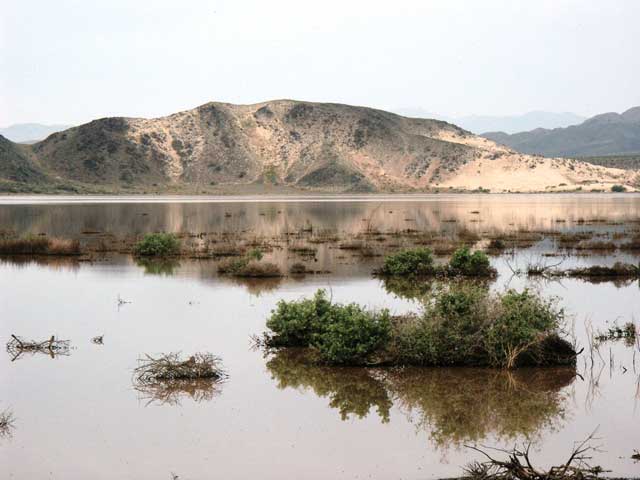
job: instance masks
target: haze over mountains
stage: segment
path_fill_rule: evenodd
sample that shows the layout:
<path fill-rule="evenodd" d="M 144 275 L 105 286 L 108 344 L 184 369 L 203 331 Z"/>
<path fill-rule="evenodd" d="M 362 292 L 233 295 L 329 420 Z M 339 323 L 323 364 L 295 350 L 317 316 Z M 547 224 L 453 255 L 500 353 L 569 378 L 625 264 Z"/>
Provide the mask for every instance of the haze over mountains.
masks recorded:
<path fill-rule="evenodd" d="M 71 125 L 47 125 L 36 123 L 26 123 L 22 124 L 15 124 L 0 129 L 0 135 L 14 142 L 23 143 L 34 143 L 44 139 L 48 136 L 53 133 L 71 128 Z"/>
<path fill-rule="evenodd" d="M 499 131 L 507 133 L 515 133 L 540 128 L 559 128 L 581 123 L 587 118 L 568 112 L 561 113 L 540 111 L 534 111 L 519 115 L 504 116 L 476 115 L 460 116 L 456 117 L 437 114 L 421 108 L 403 108 L 394 110 L 399 114 L 416 118 L 437 118 L 457 125 L 473 133 L 480 134 L 487 132 Z"/>
<path fill-rule="evenodd" d="M 21 145 L 0 137 L 0 189 L 14 192 L 45 191 L 165 193 L 169 192 L 214 193 L 218 192 L 233 193 L 245 188 L 262 189 L 287 188 L 329 192 L 400 192 L 442 190 L 559 191 L 579 188 L 608 189 L 614 184 L 623 184 L 633 190 L 639 180 L 635 172 L 606 168 L 572 160 L 544 158 L 521 154 L 449 123 L 437 120 L 409 118 L 375 109 L 337 104 L 278 100 L 251 105 L 237 105 L 213 102 L 165 117 L 153 119 L 114 117 L 101 119 L 56 133 L 33 145 Z"/>
<path fill-rule="evenodd" d="M 548 156 L 594 156 L 640 154 L 640 107 L 634 107 L 620 114 L 611 112 L 598 115 L 588 119 L 578 125 L 561 128 L 550 129 L 538 128 L 531 131 L 510 134 L 503 132 L 486 132 L 483 136 L 496 142 L 510 147 L 522 153 L 537 154 Z"/>

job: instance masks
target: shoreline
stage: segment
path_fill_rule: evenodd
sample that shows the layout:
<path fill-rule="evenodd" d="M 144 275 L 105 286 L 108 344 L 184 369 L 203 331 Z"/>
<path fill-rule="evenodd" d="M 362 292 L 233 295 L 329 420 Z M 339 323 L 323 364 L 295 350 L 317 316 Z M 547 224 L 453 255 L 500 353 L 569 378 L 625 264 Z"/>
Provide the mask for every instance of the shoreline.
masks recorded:
<path fill-rule="evenodd" d="M 586 198 L 620 198 L 625 197 L 636 198 L 640 196 L 640 192 L 615 193 L 611 192 L 588 192 L 544 192 L 532 193 L 528 192 L 492 193 L 465 192 L 451 193 L 373 193 L 359 194 L 313 193 L 297 192 L 287 193 L 190 195 L 186 194 L 80 194 L 76 195 L 60 194 L 30 194 L 0 195 L 0 205 L 59 204 L 96 204 L 119 203 L 264 203 L 287 202 L 373 202 L 380 201 L 387 202 L 418 201 L 427 202 L 446 199 L 477 199 L 515 197 L 546 197 L 550 196 L 561 197 L 571 197 L 578 196 Z"/>

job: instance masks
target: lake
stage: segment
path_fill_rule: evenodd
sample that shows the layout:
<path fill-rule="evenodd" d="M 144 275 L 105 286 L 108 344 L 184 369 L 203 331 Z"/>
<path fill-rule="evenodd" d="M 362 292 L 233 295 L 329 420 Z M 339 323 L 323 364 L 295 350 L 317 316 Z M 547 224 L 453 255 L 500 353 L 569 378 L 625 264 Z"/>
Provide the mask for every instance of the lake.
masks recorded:
<path fill-rule="evenodd" d="M 0 437 L 0 470 L 5 478 L 125 479 L 294 478 L 319 479 L 389 478 L 418 479 L 460 476 L 464 465 L 480 456 L 464 445 L 510 448 L 516 443 L 532 443 L 532 458 L 541 465 L 564 463 L 575 443 L 595 431 L 601 448 L 593 458 L 614 476 L 638 476 L 640 465 L 630 457 L 640 446 L 640 345 L 619 340 L 606 342 L 594 353 L 589 346 L 593 333 L 640 318 L 640 286 L 638 280 L 593 282 L 571 278 L 534 278 L 518 273 L 531 262 L 569 266 L 610 265 L 617 261 L 639 264 L 640 252 L 618 248 L 606 250 L 563 249 L 558 235 L 579 233 L 620 246 L 640 231 L 640 195 L 462 195 L 234 198 L 166 197 L 8 197 L 0 198 L 0 233 L 75 238 L 87 245 L 158 231 L 175 232 L 194 248 L 206 241 L 264 246 L 265 257 L 285 270 L 298 261 L 321 273 L 275 279 L 236 279 L 217 274 L 218 259 L 186 257 L 157 268 L 116 250 L 83 258 L 0 258 L 0 341 L 9 343 L 12 334 L 31 339 L 70 339 L 69 355 L 3 355 L 0 361 L 0 410 L 11 409 L 15 418 L 13 430 Z M 359 303 L 374 309 L 389 308 L 394 314 L 420 310 L 419 300 L 371 274 L 385 253 L 405 246 L 426 232 L 444 239 L 467 235 L 481 248 L 485 237 L 527 232 L 533 240 L 490 257 L 499 274 L 490 287 L 495 290 L 532 288 L 558 300 L 568 313 L 567 331 L 585 351 L 578 357 L 577 372 L 567 368 L 533 368 L 510 371 L 462 368 L 342 368 L 305 364 L 288 351 L 267 355 L 252 346 L 251 336 L 264 331 L 267 317 L 278 301 L 310 297 L 318 288 L 328 289 L 334 301 Z M 140 357 L 178 351 L 185 353 L 210 352 L 221 357 L 229 376 L 222 384 L 194 383 L 181 390 L 162 391 L 136 388 L 132 374 Z M 347 248 L 350 241 L 365 242 L 358 248 Z M 102 334 L 104 343 L 91 342 Z"/>

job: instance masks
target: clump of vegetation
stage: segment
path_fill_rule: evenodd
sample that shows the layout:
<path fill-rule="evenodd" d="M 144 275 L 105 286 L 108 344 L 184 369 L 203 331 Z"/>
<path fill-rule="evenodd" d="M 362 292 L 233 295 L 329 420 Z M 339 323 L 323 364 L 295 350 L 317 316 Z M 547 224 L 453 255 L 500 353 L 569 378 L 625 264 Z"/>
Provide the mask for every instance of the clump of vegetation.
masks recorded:
<path fill-rule="evenodd" d="M 293 275 L 303 275 L 309 272 L 309 270 L 307 269 L 305 264 L 300 262 L 295 262 L 297 263 L 292 264 L 289 270 L 289 273 Z"/>
<path fill-rule="evenodd" d="M 468 247 L 464 246 L 457 249 L 453 254 L 448 264 L 444 265 L 434 265 L 431 250 L 427 248 L 419 248 L 403 250 L 385 257 L 384 264 L 376 273 L 380 275 L 393 276 L 431 276 L 435 275 L 480 277 L 493 276 L 496 272 L 490 265 L 489 257 L 483 252 L 479 251 L 472 252 Z"/>
<path fill-rule="evenodd" d="M 623 339 L 629 346 L 634 344 L 638 334 L 635 324 L 632 322 L 628 322 L 621 326 L 616 324 L 608 328 L 607 331 L 596 334 L 595 339 L 598 342 L 605 342 L 611 340 L 618 340 Z"/>
<path fill-rule="evenodd" d="M 147 384 L 162 381 L 205 379 L 222 379 L 227 376 L 222 367 L 220 358 L 208 353 L 197 353 L 191 356 L 186 360 L 182 360 L 180 353 L 168 353 L 160 356 L 156 358 L 146 355 L 138 361 L 138 365 L 134 370 L 134 379 L 136 383 Z"/>
<path fill-rule="evenodd" d="M 620 277 L 631 278 L 640 277 L 640 265 L 637 266 L 620 262 L 616 262 L 613 266 L 602 266 L 596 265 L 583 268 L 571 269 L 564 272 L 558 272 L 562 275 L 572 277 Z"/>
<path fill-rule="evenodd" d="M 312 299 L 290 302 L 281 301 L 268 319 L 267 326 L 272 332 L 265 334 L 263 341 L 267 347 L 307 347 L 316 350 L 323 361 L 338 364 L 374 364 L 440 366 L 457 365 L 513 368 L 517 366 L 571 364 L 575 362 L 575 349 L 558 334 L 565 313 L 555 306 L 555 302 L 546 300 L 527 290 L 520 293 L 510 290 L 502 294 L 490 294 L 487 289 L 473 285 L 452 285 L 434 291 L 425 302 L 424 313 L 391 318 L 387 311 L 370 312 L 355 304 L 343 305 L 331 303 L 322 289 Z"/>
<path fill-rule="evenodd" d="M 281 300 L 267 321 L 267 327 L 273 332 L 265 335 L 264 342 L 268 347 L 311 347 L 317 350 L 324 361 L 335 364 L 350 364 L 367 363 L 370 355 L 388 343 L 391 327 L 389 311 L 370 312 L 353 303 L 345 305 L 333 303 L 327 297 L 326 290 L 318 290 L 312 299 L 287 302 Z"/>
<path fill-rule="evenodd" d="M 283 273 L 277 265 L 269 262 L 262 262 L 263 254 L 259 249 L 252 249 L 242 257 L 225 260 L 218 265 L 218 273 L 239 277 L 260 278 L 267 278 L 282 277 Z"/>
<path fill-rule="evenodd" d="M 617 193 L 621 193 L 626 192 L 626 187 L 625 187 L 622 185 L 616 184 L 611 187 L 611 191 Z"/>
<path fill-rule="evenodd" d="M 435 272 L 433 257 L 431 250 L 427 248 L 414 248 L 405 250 L 386 256 L 383 265 L 379 271 L 379 274 L 393 276 L 424 276 L 433 275 Z"/>
<path fill-rule="evenodd" d="M 175 235 L 168 233 L 152 233 L 144 235 L 146 236 L 134 246 L 134 254 L 140 256 L 148 256 L 165 257 L 179 255 L 181 246 L 179 240 Z"/>
<path fill-rule="evenodd" d="M 222 366 L 220 358 L 208 353 L 198 353 L 183 361 L 179 353 L 170 353 L 154 358 L 148 355 L 139 360 L 139 365 L 134 370 L 134 387 L 142 396 L 147 401 L 147 405 L 155 402 L 160 404 L 179 405 L 182 397 L 187 396 L 197 402 L 211 400 L 219 391 L 219 385 L 227 376 Z"/>
<path fill-rule="evenodd" d="M 508 247 L 507 246 L 505 242 L 505 241 L 499 238 L 495 238 L 490 240 L 488 244 L 487 249 L 491 251 L 501 251 Z"/>
<path fill-rule="evenodd" d="M 462 247 L 455 251 L 448 265 L 448 270 L 449 274 L 464 276 L 472 276 L 477 277 L 490 276 L 495 274 L 495 270 L 490 265 L 489 257 L 483 252 L 479 251 L 471 252 L 468 247 Z"/>
<path fill-rule="evenodd" d="M 558 331 L 564 319 L 564 312 L 555 306 L 555 302 L 547 300 L 528 290 L 518 292 L 511 290 L 501 294 L 492 294 L 480 286 L 460 284 L 446 287 L 434 293 L 426 304 L 424 313 L 419 316 L 409 316 L 397 325 L 396 333 L 397 339 L 394 355 L 400 363 L 437 366 L 446 365 L 488 366 L 511 368 L 523 365 L 541 365 L 573 362 L 575 353 L 572 346 L 559 337 Z"/>
<path fill-rule="evenodd" d="M 80 255 L 81 253 L 79 241 L 75 240 L 52 238 L 48 238 L 45 236 L 36 236 L 30 235 L 22 238 L 6 239 L 0 240 L 0 254 L 7 255 L 57 255 L 61 256 L 72 255 Z"/>

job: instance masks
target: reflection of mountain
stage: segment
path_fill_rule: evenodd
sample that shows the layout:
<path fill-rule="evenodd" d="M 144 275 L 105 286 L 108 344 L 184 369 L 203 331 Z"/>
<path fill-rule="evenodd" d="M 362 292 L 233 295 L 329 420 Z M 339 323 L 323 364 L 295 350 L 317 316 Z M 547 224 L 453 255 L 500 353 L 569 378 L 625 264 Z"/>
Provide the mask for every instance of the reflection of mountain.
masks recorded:
<path fill-rule="evenodd" d="M 621 198 L 600 196 L 595 199 L 584 196 L 535 196 L 523 195 L 511 197 L 491 196 L 442 196 L 435 201 L 419 201 L 408 199 L 401 201 L 386 201 L 375 198 L 365 202 L 347 201 L 252 202 L 246 201 L 223 203 L 117 203 L 64 205 L 42 204 L 1 206 L 0 211 L 0 224 L 4 230 L 20 234 L 45 232 L 50 235 L 67 237 L 80 235 L 82 231 L 98 231 L 121 236 L 157 231 L 208 233 L 250 234 L 257 236 L 278 236 L 311 228 L 312 232 L 361 233 L 368 227 L 376 230 L 393 232 L 409 229 L 424 231 L 437 231 L 447 235 L 464 228 L 474 231 L 517 231 L 520 227 L 531 230 L 557 228 L 556 220 L 562 220 L 565 227 L 593 219 L 620 221 L 635 219 L 637 215 L 637 203 L 632 196 Z"/>
<path fill-rule="evenodd" d="M 374 408 L 383 422 L 389 422 L 391 406 L 395 406 L 405 413 L 420 429 L 426 432 L 435 444 L 442 447 L 455 446 L 471 441 L 479 441 L 490 435 L 503 439 L 529 438 L 557 425 L 566 415 L 566 393 L 562 390 L 573 382 L 575 371 L 567 368 L 549 369 L 526 369 L 507 371 L 486 369 L 440 368 L 370 369 L 356 368 L 340 368 L 309 364 L 298 350 L 277 352 L 266 365 L 279 388 L 311 389 L 317 396 L 329 398 L 329 405 L 340 412 L 341 418 L 345 419 L 352 415 L 364 419 Z"/>

